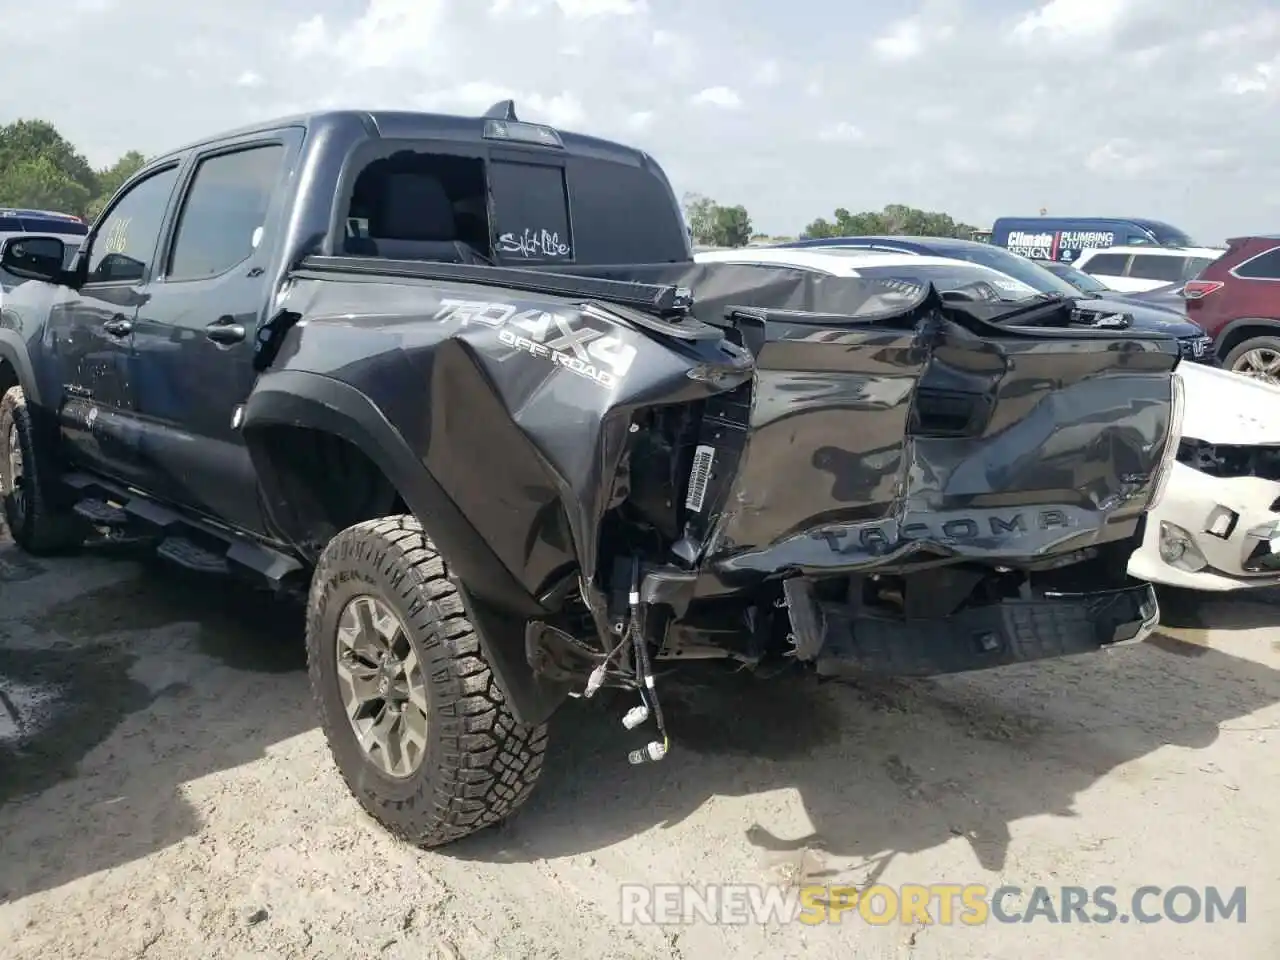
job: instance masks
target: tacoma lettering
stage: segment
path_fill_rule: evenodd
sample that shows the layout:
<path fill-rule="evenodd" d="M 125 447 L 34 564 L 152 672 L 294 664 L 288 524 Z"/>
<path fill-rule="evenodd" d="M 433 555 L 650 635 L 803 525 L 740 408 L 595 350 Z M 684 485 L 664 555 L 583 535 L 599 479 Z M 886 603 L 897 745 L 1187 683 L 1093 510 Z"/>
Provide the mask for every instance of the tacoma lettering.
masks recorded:
<path fill-rule="evenodd" d="M 999 538 L 1011 535 L 1025 535 L 1031 527 L 1040 531 L 1069 528 L 1071 523 L 1064 510 L 1048 509 L 1029 515 L 1017 513 L 1003 515 L 992 514 L 984 518 L 958 518 L 935 524 L 916 522 L 902 524 L 897 540 L 890 538 L 883 526 L 864 528 L 860 530 L 846 529 L 827 530 L 815 533 L 816 537 L 826 540 L 833 551 L 841 553 L 882 552 L 899 542 L 931 539 L 938 542 L 970 542 L 986 536 Z"/>

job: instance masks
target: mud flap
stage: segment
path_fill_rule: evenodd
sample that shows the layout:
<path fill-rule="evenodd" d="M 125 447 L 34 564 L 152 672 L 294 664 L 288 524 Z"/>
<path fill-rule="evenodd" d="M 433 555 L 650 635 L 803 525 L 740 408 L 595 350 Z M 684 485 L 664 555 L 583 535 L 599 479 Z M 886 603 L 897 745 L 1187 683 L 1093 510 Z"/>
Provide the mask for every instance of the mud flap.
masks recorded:
<path fill-rule="evenodd" d="M 526 633 L 525 624 L 497 611 L 492 607 L 478 602 L 463 588 L 462 593 L 468 615 L 476 629 L 484 657 L 516 721 L 531 727 L 545 723 L 564 701 L 573 687 L 570 683 L 550 679 L 536 674 L 528 659 L 525 640 Z"/>
<path fill-rule="evenodd" d="M 819 601 L 801 577 L 784 584 L 797 659 L 812 662 L 820 675 L 833 676 L 868 673 L 918 677 L 966 672 L 1011 664 L 1092 652 L 1115 643 L 1140 641 L 1153 631 L 1160 617 L 1154 589 L 1147 583 L 1087 594 L 1047 594 L 1031 599 L 1011 599 L 995 604 L 966 609 L 944 618 L 921 620 L 898 620 L 861 616 L 844 604 Z"/>

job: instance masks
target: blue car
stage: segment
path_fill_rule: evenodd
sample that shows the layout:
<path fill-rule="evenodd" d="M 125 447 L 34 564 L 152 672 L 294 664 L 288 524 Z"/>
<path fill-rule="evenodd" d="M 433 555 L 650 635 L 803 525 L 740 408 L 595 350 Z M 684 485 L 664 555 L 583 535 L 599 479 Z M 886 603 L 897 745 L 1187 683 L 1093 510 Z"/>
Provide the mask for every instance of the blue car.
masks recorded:
<path fill-rule="evenodd" d="M 776 245 L 785 248 L 828 247 L 848 247 L 958 259 L 992 268 L 1023 282 L 1041 293 L 1063 296 L 1074 300 L 1081 309 L 1100 314 L 1116 313 L 1129 315 L 1134 329 L 1158 332 L 1178 337 L 1184 358 L 1198 363 L 1215 364 L 1211 338 L 1205 335 L 1202 329 L 1188 319 L 1181 308 L 1110 291 L 1090 293 L 1081 290 L 1036 262 L 1006 249 L 981 242 L 953 238 L 897 236 L 867 236 L 799 240 Z"/>
<path fill-rule="evenodd" d="M 34 234 L 56 236 L 63 241 L 67 254 L 66 266 L 70 266 L 79 247 L 88 232 L 88 226 L 79 217 L 53 211 L 5 208 L 0 207 L 0 245 L 15 237 Z M 0 291 L 6 292 L 23 281 L 4 271 L 0 271 Z"/>

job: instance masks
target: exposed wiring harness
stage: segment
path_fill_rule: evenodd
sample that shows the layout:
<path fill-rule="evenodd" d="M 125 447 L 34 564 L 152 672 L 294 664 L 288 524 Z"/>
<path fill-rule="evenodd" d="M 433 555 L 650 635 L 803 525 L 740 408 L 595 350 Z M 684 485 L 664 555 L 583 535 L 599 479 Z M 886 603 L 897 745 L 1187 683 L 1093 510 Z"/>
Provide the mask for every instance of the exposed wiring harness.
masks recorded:
<path fill-rule="evenodd" d="M 629 617 L 621 639 L 605 655 L 604 659 L 592 670 L 583 693 L 583 697 L 591 697 L 599 690 L 607 677 L 625 678 L 609 668 L 610 664 L 630 643 L 633 660 L 633 676 L 626 679 L 640 691 L 641 704 L 628 711 L 621 722 L 627 730 L 633 729 L 653 716 L 661 739 L 649 742 L 645 747 L 628 752 L 628 761 L 634 765 L 659 760 L 666 756 L 671 745 L 657 691 L 643 627 L 643 618 L 639 591 L 640 565 L 639 556 L 632 558 L 632 571 L 629 598 Z"/>

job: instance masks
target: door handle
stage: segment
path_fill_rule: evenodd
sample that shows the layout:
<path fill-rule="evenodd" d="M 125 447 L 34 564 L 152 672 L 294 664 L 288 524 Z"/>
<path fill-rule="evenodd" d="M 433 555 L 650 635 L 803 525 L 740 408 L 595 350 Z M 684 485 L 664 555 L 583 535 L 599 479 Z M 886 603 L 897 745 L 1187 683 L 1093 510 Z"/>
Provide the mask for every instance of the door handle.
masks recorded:
<path fill-rule="evenodd" d="M 104 322 L 103 326 L 103 330 L 108 334 L 115 337 L 122 337 L 127 336 L 133 332 L 133 322 L 122 315 L 118 315 Z"/>
<path fill-rule="evenodd" d="M 210 324 L 205 328 L 207 339 L 220 345 L 231 345 L 243 341 L 247 335 L 244 325 L 228 322 L 225 318 Z"/>

